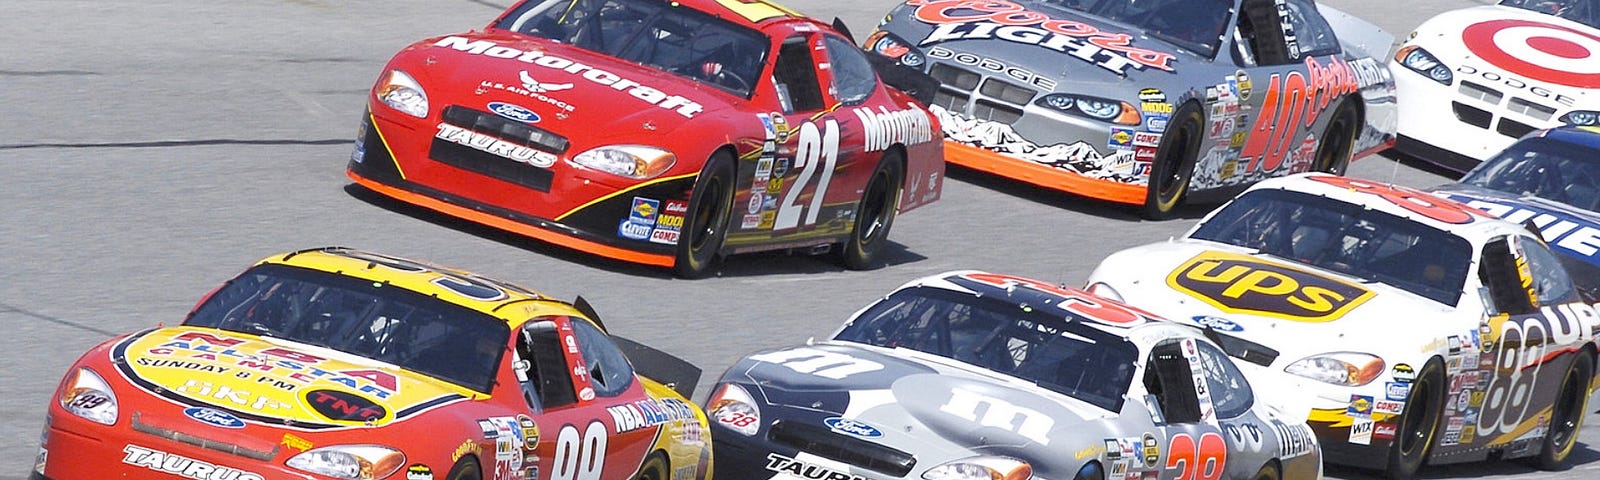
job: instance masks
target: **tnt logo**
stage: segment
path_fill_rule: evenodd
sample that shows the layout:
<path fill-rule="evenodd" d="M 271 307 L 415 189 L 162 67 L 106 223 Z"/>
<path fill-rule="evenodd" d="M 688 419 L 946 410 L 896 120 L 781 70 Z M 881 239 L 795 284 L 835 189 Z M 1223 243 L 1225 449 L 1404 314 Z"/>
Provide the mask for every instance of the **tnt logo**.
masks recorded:
<path fill-rule="evenodd" d="M 1196 297 L 1224 311 L 1263 315 L 1304 322 L 1326 322 L 1335 320 L 1372 296 L 1371 292 L 1356 285 L 1284 266 L 1259 261 L 1247 256 L 1213 252 L 1203 252 L 1173 271 L 1168 278 L 1168 286 Z"/>

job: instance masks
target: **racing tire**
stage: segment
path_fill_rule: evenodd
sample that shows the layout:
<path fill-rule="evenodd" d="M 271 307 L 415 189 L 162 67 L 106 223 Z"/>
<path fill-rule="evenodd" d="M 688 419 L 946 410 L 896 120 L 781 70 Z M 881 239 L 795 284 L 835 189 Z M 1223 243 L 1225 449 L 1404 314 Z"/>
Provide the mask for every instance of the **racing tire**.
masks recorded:
<path fill-rule="evenodd" d="M 1262 466 L 1252 479 L 1256 480 L 1282 480 L 1282 475 L 1277 465 L 1274 461 L 1270 461 Z"/>
<path fill-rule="evenodd" d="M 856 221 L 849 238 L 841 250 L 841 263 L 849 270 L 870 270 L 881 266 L 878 258 L 885 245 L 898 209 L 898 204 L 904 177 L 903 155 L 891 150 L 879 163 L 864 190 L 857 210 Z"/>
<path fill-rule="evenodd" d="M 1358 113 L 1352 99 L 1345 99 L 1339 103 L 1323 132 L 1321 140 L 1317 147 L 1312 167 L 1315 171 L 1340 175 L 1344 175 L 1352 159 L 1355 144 L 1361 123 Z"/>
<path fill-rule="evenodd" d="M 1440 361 L 1430 360 L 1418 374 L 1411 385 L 1411 390 L 1399 420 L 1394 440 L 1389 450 L 1386 471 L 1387 478 L 1394 480 L 1408 480 L 1414 477 L 1427 458 L 1441 423 L 1446 382 Z"/>
<path fill-rule="evenodd" d="M 631 480 L 668 480 L 668 475 L 669 469 L 665 458 L 661 454 L 657 453 L 650 456 L 640 468 L 637 474 Z"/>
<path fill-rule="evenodd" d="M 719 151 L 711 156 L 696 179 L 684 221 L 684 229 L 676 250 L 674 269 L 676 275 L 685 279 L 703 278 L 711 272 L 713 266 L 720 258 L 720 250 L 727 235 L 727 229 L 735 187 L 734 180 L 735 175 L 733 158 L 725 151 Z"/>
<path fill-rule="evenodd" d="M 445 479 L 448 480 L 482 480 L 482 475 L 481 468 L 475 458 L 470 456 L 466 456 L 459 460 L 451 469 Z"/>
<path fill-rule="evenodd" d="M 1575 360 L 1564 376 L 1552 412 L 1550 429 L 1542 441 L 1542 448 L 1539 455 L 1533 459 L 1535 468 L 1549 471 L 1564 470 L 1570 467 L 1566 462 L 1576 443 L 1578 432 L 1586 413 L 1590 382 L 1594 376 L 1595 362 L 1593 355 L 1586 351 L 1579 351 Z"/>
<path fill-rule="evenodd" d="M 1142 215 L 1145 219 L 1156 220 L 1171 218 L 1187 192 L 1193 174 L 1203 136 L 1204 119 L 1198 106 L 1193 102 L 1185 104 L 1174 113 L 1170 126 L 1161 139 L 1155 160 L 1152 165 Z"/>

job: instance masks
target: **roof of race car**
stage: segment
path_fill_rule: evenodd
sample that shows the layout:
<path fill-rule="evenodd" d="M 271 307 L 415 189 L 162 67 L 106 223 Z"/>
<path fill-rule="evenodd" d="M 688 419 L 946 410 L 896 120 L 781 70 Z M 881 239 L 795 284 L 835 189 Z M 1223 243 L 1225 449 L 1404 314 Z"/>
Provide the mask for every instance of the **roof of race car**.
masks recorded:
<path fill-rule="evenodd" d="M 1501 220 L 1464 204 L 1417 189 L 1371 180 L 1339 176 L 1317 172 L 1311 172 L 1264 180 L 1250 187 L 1246 192 L 1265 189 L 1273 189 L 1300 192 L 1384 212 L 1460 236 L 1475 244 L 1480 244 L 1496 236 L 1520 232 L 1527 233 L 1521 226 Z"/>
<path fill-rule="evenodd" d="M 1061 317 L 1070 321 L 1080 318 L 1093 320 L 1085 323 L 1103 331 L 1128 338 L 1143 349 L 1151 346 L 1151 339 L 1167 338 L 1173 334 L 1203 338 L 1202 333 L 1185 325 L 1169 321 L 1146 311 L 1075 288 L 1022 277 L 972 270 L 946 272 L 913 280 L 896 289 L 901 290 L 914 287 L 931 287 L 1011 301 L 1020 307 L 1057 307 L 1071 313 Z M 1142 335 L 1135 331 L 1162 330 L 1162 335 Z M 1162 327 L 1172 327 L 1172 333 Z"/>
<path fill-rule="evenodd" d="M 536 316 L 552 314 L 582 316 L 574 307 L 525 287 L 463 271 L 391 256 L 342 247 L 326 247 L 274 255 L 262 260 L 257 264 L 279 264 L 327 272 L 395 286 L 476 311 L 515 324 Z"/>
<path fill-rule="evenodd" d="M 762 0 L 674 0 L 670 3 L 684 6 L 711 14 L 743 25 L 752 26 L 775 20 L 807 20 L 815 23 L 817 21 L 799 12 L 773 2 Z"/>

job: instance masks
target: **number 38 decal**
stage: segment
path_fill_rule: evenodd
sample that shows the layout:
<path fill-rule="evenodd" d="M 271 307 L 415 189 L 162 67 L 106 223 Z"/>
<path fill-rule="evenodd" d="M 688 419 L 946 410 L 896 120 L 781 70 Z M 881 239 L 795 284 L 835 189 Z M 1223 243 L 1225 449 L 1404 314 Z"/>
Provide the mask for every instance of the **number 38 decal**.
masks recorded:
<path fill-rule="evenodd" d="M 802 211 L 804 215 L 804 225 L 809 226 L 815 224 L 826 193 L 838 162 L 839 140 L 839 130 L 836 120 L 828 119 L 820 131 L 815 122 L 806 122 L 800 129 L 794 167 L 801 169 L 794 183 L 784 194 L 777 211 L 773 229 L 778 230 L 795 228 L 801 224 Z M 808 206 L 797 203 L 801 192 L 810 184 L 812 177 L 821 174 Z"/>

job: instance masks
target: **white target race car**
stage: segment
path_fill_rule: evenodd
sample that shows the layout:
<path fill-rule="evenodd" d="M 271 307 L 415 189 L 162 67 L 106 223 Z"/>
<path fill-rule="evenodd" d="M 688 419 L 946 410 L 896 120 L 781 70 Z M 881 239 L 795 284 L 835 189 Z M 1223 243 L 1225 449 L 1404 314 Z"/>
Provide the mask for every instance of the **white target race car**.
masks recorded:
<path fill-rule="evenodd" d="M 1408 188 L 1325 174 L 1303 174 L 1261 182 L 1214 212 L 1181 238 L 1125 250 L 1107 257 L 1089 278 L 1091 293 L 1133 304 L 1170 319 L 1193 322 L 1273 350 L 1240 365 L 1246 378 L 1270 391 L 1300 400 L 1319 439 L 1327 462 L 1385 470 L 1389 478 L 1411 478 L 1423 463 L 1440 464 L 1530 456 L 1541 468 L 1560 468 L 1573 448 L 1595 374 L 1595 336 L 1600 320 L 1593 307 L 1582 302 L 1557 256 L 1529 230 L 1450 200 Z"/>
<path fill-rule="evenodd" d="M 1524 134 L 1564 124 L 1600 125 L 1600 65 L 1600 2 L 1589 0 L 1501 0 L 1498 5 L 1481 6 L 1447 12 L 1422 23 L 1396 53 L 1389 65 L 1397 87 L 1399 111 L 1398 150 L 1457 171 L 1466 171 L 1500 151 Z"/>

